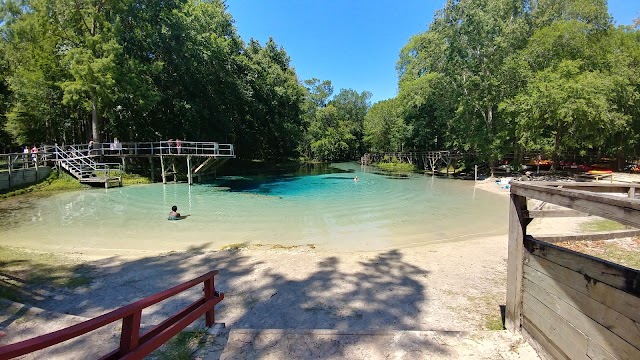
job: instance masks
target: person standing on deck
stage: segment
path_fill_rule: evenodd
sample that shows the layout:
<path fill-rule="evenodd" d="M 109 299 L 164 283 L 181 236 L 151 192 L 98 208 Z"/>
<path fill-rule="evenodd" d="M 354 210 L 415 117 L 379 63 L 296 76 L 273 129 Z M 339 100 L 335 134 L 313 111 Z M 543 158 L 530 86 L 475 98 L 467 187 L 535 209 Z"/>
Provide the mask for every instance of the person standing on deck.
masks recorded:
<path fill-rule="evenodd" d="M 34 163 L 37 163 L 37 157 L 38 149 L 35 143 L 31 149 L 32 159 Z"/>
<path fill-rule="evenodd" d="M 180 139 L 178 137 L 175 142 L 176 146 L 177 154 L 181 154 L 181 147 L 182 143 Z"/>
<path fill-rule="evenodd" d="M 23 167 L 27 167 L 28 169 L 28 162 L 30 150 L 29 150 L 28 146 L 25 146 L 23 150 Z"/>
<path fill-rule="evenodd" d="M 168 153 L 171 154 L 172 152 L 172 148 L 174 141 L 171 137 L 167 142 L 168 148 Z"/>

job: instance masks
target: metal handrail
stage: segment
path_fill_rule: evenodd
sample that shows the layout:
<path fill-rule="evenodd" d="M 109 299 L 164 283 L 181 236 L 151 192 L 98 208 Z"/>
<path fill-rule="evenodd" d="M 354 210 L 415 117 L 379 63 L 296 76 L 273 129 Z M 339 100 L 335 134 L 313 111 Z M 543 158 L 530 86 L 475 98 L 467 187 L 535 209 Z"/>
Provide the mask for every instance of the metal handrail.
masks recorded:
<path fill-rule="evenodd" d="M 141 359 L 163 344 L 201 316 L 205 314 L 205 322 L 207 327 L 211 327 L 215 321 L 214 306 L 224 299 L 224 293 L 219 293 L 215 290 L 214 277 L 219 273 L 217 269 L 199 277 L 110 312 L 97 317 L 63 329 L 12 344 L 0 347 L 0 358 L 8 359 L 31 353 L 66 341 L 83 335 L 122 319 L 122 326 L 119 348 L 101 358 L 103 359 Z M 204 289 L 204 296 L 189 306 L 173 315 L 163 322 L 141 335 L 140 330 L 141 316 L 144 309 L 191 288 L 199 283 L 203 283 Z"/>

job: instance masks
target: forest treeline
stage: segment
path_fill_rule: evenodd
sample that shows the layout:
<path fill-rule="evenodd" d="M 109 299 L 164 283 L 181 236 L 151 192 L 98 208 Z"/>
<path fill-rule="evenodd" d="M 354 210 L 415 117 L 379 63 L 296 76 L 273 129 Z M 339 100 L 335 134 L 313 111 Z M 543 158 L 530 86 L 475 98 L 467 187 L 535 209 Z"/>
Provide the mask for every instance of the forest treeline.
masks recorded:
<path fill-rule="evenodd" d="M 640 33 L 635 26 L 614 26 L 604 0 L 450 0 L 436 13 L 426 31 L 412 37 L 402 49 L 397 66 L 399 80 L 397 97 L 371 105 L 369 92 L 342 89 L 335 94 L 330 79 L 299 79 L 285 50 L 272 39 L 263 44 L 251 38 L 246 42 L 240 37 L 223 0 L 5 0 L 0 7 L 0 143 L 5 151 L 30 143 L 80 143 L 93 141 L 153 141 L 177 138 L 194 141 L 218 141 L 236 144 L 237 156 L 248 159 L 279 159 L 297 157 L 328 161 L 356 159 L 365 152 L 452 149 L 475 152 L 480 159 L 489 160 L 539 151 L 550 156 L 593 153 L 637 158 L 640 154 Z"/>
<path fill-rule="evenodd" d="M 632 26 L 614 26 L 605 0 L 448 0 L 444 8 L 436 13 L 427 31 L 413 36 L 402 50 L 397 66 L 399 74 L 399 94 L 393 99 L 373 105 L 364 128 L 370 147 L 375 150 L 404 149 L 456 149 L 474 152 L 487 161 L 511 156 L 518 164 L 523 154 L 540 153 L 549 157 L 595 155 L 619 157 L 621 164 L 625 157 L 637 159 L 640 154 L 640 32 Z"/>

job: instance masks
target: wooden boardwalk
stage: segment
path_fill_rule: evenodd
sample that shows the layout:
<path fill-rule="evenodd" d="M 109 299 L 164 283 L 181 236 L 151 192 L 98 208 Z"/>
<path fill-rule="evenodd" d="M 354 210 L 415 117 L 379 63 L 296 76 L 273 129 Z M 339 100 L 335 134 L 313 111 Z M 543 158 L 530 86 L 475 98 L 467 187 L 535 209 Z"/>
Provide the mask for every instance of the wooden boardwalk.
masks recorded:
<path fill-rule="evenodd" d="M 230 159 L 235 158 L 235 145 L 215 142 L 199 142 L 170 140 L 157 142 L 127 142 L 97 143 L 80 145 L 80 150 L 94 156 L 98 156 L 106 158 L 118 158 L 122 161 L 123 171 L 126 171 L 126 158 L 148 158 L 151 169 L 152 181 L 154 172 L 154 158 L 160 158 L 161 174 L 163 183 L 167 182 L 169 177 L 173 176 L 173 181 L 177 181 L 177 176 L 181 167 L 177 165 L 179 161 L 186 161 L 186 175 L 189 184 L 193 184 L 195 178 L 199 179 L 203 176 L 215 171 Z"/>
<path fill-rule="evenodd" d="M 127 159 L 136 158 L 148 158 L 152 180 L 154 180 L 154 160 L 160 159 L 162 181 L 166 184 L 168 177 L 172 176 L 175 182 L 180 171 L 184 171 L 189 184 L 193 184 L 194 179 L 213 172 L 231 158 L 235 158 L 234 144 L 226 144 L 215 142 L 203 142 L 181 141 L 175 141 L 145 142 L 130 142 L 94 143 L 67 145 L 44 145 L 39 148 L 37 153 L 20 153 L 0 154 L 0 172 L 8 171 L 9 176 L 26 168 L 35 168 L 47 166 L 56 166 L 64 169 L 83 183 L 104 185 L 106 187 L 121 185 L 121 173 L 126 171 Z M 182 160 L 186 163 L 186 167 L 178 165 Z"/>

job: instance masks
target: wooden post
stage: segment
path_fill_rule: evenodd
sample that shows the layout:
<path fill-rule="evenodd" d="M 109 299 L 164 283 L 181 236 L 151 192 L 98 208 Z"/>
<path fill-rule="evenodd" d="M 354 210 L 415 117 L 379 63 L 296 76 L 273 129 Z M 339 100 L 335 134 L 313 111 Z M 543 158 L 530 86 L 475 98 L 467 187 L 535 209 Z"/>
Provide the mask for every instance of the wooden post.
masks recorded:
<path fill-rule="evenodd" d="M 446 174 L 448 177 L 449 173 L 449 166 L 450 168 L 451 159 L 450 154 L 447 154 L 447 158 L 446 165 L 447 169 L 446 170 Z"/>
<path fill-rule="evenodd" d="M 188 184 L 191 185 L 193 184 L 192 170 L 190 164 L 190 157 L 188 154 L 187 159 L 187 166 Z"/>
<path fill-rule="evenodd" d="M 512 332 L 520 332 L 521 323 L 522 301 L 523 263 L 523 255 L 524 249 L 523 242 L 526 235 L 526 223 L 522 213 L 527 207 L 525 197 L 510 193 L 508 249 L 507 280 L 506 311 L 505 320 L 505 327 Z"/>
<path fill-rule="evenodd" d="M 35 156 L 35 179 L 37 183 L 38 181 L 39 168 L 38 159 L 38 153 L 36 153 Z"/>
<path fill-rule="evenodd" d="M 162 152 L 161 150 L 160 152 L 161 169 L 161 173 L 162 179 L 163 184 L 166 184 L 166 179 L 164 163 Z"/>
<path fill-rule="evenodd" d="M 138 310 L 132 314 L 123 318 L 121 333 L 120 344 L 120 350 L 118 355 L 121 356 L 125 355 L 130 352 L 138 346 L 141 317 L 142 310 Z"/>
<path fill-rule="evenodd" d="M 124 156 L 122 156 L 122 166 L 123 172 L 127 173 L 126 172 L 126 157 Z"/>
<path fill-rule="evenodd" d="M 153 157 L 152 155 L 149 156 L 150 170 L 150 177 L 153 183 L 154 182 L 155 182 L 154 166 Z"/>
<path fill-rule="evenodd" d="M 172 165 L 173 177 L 173 181 L 174 183 L 177 182 L 177 173 L 176 169 L 175 158 L 172 158 Z"/>
<path fill-rule="evenodd" d="M 635 188 L 633 187 L 629 187 L 628 193 L 628 197 L 633 199 L 634 197 L 635 199 Z"/>
<path fill-rule="evenodd" d="M 9 190 L 12 186 L 12 174 L 13 176 L 12 169 L 12 164 L 11 155 L 6 156 L 8 157 L 7 163 L 8 165 L 8 172 L 9 186 Z M 23 173 L 24 175 L 24 170 Z"/>
<path fill-rule="evenodd" d="M 214 286 L 214 280 L 213 276 L 204 281 L 204 292 L 205 302 L 213 299 L 215 287 Z M 209 327 L 213 326 L 215 319 L 214 307 L 213 307 L 205 313 L 206 326 Z"/>

